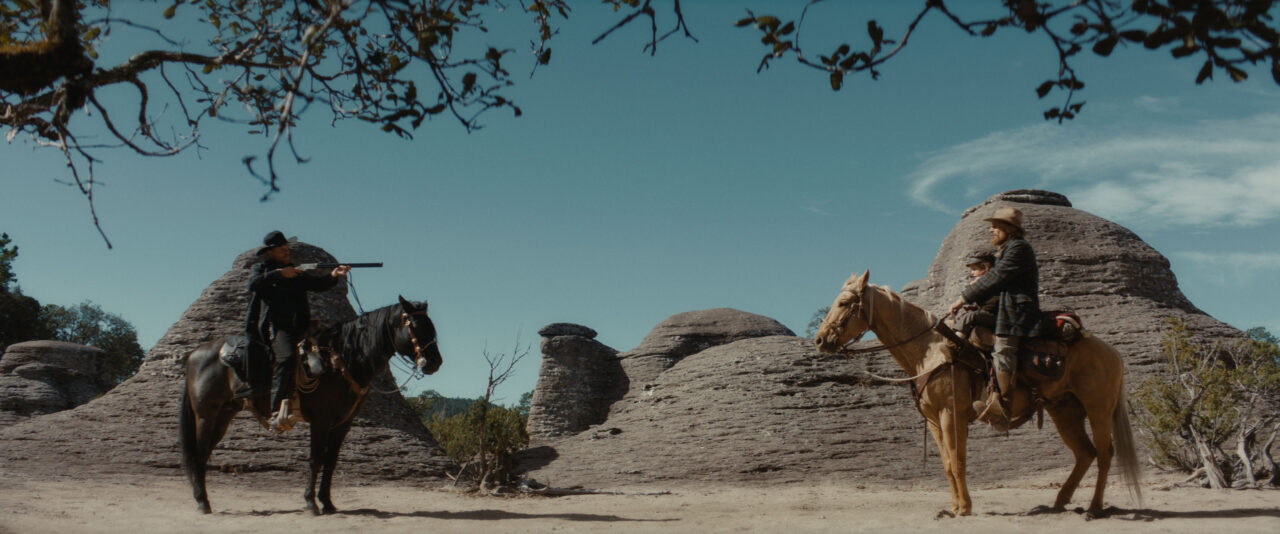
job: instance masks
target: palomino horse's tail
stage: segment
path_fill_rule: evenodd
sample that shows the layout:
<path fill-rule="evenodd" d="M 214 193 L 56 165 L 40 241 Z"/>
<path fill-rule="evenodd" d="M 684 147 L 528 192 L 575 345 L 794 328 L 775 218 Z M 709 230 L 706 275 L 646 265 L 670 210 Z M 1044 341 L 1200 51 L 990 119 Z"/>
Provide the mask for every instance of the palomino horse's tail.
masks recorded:
<path fill-rule="evenodd" d="M 1113 441 L 1120 470 L 1123 478 L 1131 494 L 1136 500 L 1138 507 L 1142 507 L 1142 495 L 1140 483 L 1141 470 L 1137 455 L 1135 441 L 1128 414 L 1128 403 L 1122 387 L 1120 395 L 1113 416 Z"/>

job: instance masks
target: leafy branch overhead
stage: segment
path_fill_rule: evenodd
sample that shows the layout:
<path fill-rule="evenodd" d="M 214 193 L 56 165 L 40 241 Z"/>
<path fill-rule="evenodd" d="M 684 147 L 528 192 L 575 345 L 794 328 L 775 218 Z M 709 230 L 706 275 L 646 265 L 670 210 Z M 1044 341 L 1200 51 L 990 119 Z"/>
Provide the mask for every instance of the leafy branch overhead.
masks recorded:
<path fill-rule="evenodd" d="M 293 145 L 292 130 L 311 106 L 327 108 L 333 120 L 356 119 L 405 138 L 433 116 L 449 115 L 469 131 L 480 127 L 478 116 L 495 109 L 522 110 L 502 94 L 513 82 L 505 62 L 514 49 L 472 44 L 488 31 L 484 21 L 508 9 L 503 3 L 487 0 L 404 2 L 393 0 L 233 0 L 164 0 L 159 4 L 112 6 L 110 0 L 51 0 L 39 1 L 0 1 L 0 125 L 8 126 L 7 141 L 26 133 L 37 143 L 63 152 L 75 185 L 93 204 L 93 167 L 100 149 L 124 148 L 146 156 L 169 156 L 200 145 L 201 124 L 212 118 L 244 126 L 246 132 L 270 139 L 263 173 L 255 166 L 256 158 L 245 158 L 245 164 L 268 188 L 265 198 L 278 190 L 275 152 L 285 144 L 298 161 L 304 161 Z M 550 61 L 549 40 L 555 35 L 554 18 L 567 16 L 569 8 L 565 0 L 539 0 L 519 3 L 534 28 L 533 51 L 541 64 Z M 158 45 L 153 49 L 111 51 L 123 60 L 112 65 L 102 61 L 98 48 L 145 38 Z M 78 115 L 97 121 L 111 141 L 84 141 L 98 134 L 72 118 Z M 131 98 L 103 103 L 105 91 L 116 86 L 131 89 Z M 145 25 L 140 10 L 151 10 L 157 27 Z M 113 33 L 128 33 L 134 40 L 106 39 Z"/>
<path fill-rule="evenodd" d="M 874 79 L 880 77 L 880 67 L 905 48 L 924 16 L 936 12 L 971 36 L 988 37 L 1003 29 L 1017 29 L 1046 38 L 1057 51 L 1057 74 L 1035 87 L 1040 99 L 1055 91 L 1065 92 L 1063 104 L 1044 111 L 1044 119 L 1062 121 L 1076 117 L 1085 103 L 1074 98 L 1085 86 L 1071 63 L 1086 48 L 1098 56 L 1110 56 L 1117 46 L 1128 44 L 1151 50 L 1167 49 L 1173 58 L 1203 58 L 1203 63 L 1194 81 L 1199 84 L 1213 77 L 1214 72 L 1224 72 L 1236 83 L 1248 78 L 1245 66 L 1267 65 L 1275 83 L 1280 84 L 1280 33 L 1273 27 L 1272 0 L 1079 0 L 1068 2 L 1039 2 L 1032 0 L 999 0 L 985 3 L 989 16 L 963 17 L 942 0 L 924 0 L 920 10 L 895 39 L 887 38 L 885 29 L 875 19 L 866 22 L 865 36 L 849 42 L 869 43 L 869 47 L 860 50 L 847 42 L 835 46 L 830 52 L 811 55 L 801 48 L 801 31 L 810 9 L 824 0 L 810 0 L 796 21 L 786 21 L 774 15 L 758 15 L 748 9 L 748 17 L 736 21 L 737 27 L 753 27 L 762 34 L 761 42 L 767 49 L 756 71 L 768 68 L 773 60 L 792 56 L 799 64 L 826 72 L 833 90 L 841 90 L 847 76 L 864 72 Z M 977 2 L 955 3 L 966 9 L 974 9 Z"/>

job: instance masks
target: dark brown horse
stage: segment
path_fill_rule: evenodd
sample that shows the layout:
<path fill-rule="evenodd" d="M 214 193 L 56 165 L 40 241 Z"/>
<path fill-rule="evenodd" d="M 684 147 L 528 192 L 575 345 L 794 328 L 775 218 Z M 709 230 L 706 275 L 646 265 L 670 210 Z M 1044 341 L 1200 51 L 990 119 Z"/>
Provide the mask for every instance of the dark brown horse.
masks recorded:
<path fill-rule="evenodd" d="M 413 304 L 401 297 L 399 303 L 364 314 L 358 319 L 334 326 L 316 337 L 318 346 L 330 348 L 338 354 L 346 372 L 331 371 L 320 375 L 314 384 L 297 389 L 301 415 L 311 426 L 310 478 L 303 495 L 306 508 L 315 514 L 336 512 L 330 497 L 330 487 L 340 448 L 351 426 L 354 415 L 364 399 L 375 376 L 387 368 L 390 357 L 397 352 L 411 360 L 417 371 L 432 375 L 443 362 L 436 341 L 436 329 L 428 316 L 426 303 Z M 183 468 L 192 486 L 199 510 L 204 513 L 212 512 L 205 487 L 206 466 L 212 452 L 225 433 L 235 414 L 246 408 L 264 422 L 269 415 L 266 401 L 256 403 L 250 398 L 235 399 L 233 393 L 243 384 L 233 371 L 222 363 L 219 354 L 225 340 L 215 339 L 196 348 L 188 358 L 180 418 L 180 439 Z M 319 498 L 322 509 L 316 506 L 316 476 L 320 477 Z"/>

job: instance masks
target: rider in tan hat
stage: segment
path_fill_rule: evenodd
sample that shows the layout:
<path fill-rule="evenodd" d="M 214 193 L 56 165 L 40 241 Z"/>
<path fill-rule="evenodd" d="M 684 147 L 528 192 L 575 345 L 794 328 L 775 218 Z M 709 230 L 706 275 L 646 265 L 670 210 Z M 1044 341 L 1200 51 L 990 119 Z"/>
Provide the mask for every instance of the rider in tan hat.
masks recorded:
<path fill-rule="evenodd" d="M 999 395 L 995 391 L 987 402 L 975 401 L 974 408 L 981 420 L 990 423 L 1006 423 L 1009 412 L 1008 403 L 1015 384 L 1018 351 L 1024 339 L 1039 336 L 1040 315 L 1038 296 L 1038 269 L 1035 254 L 1029 242 L 1024 238 L 1023 215 L 1020 210 L 1008 206 L 998 208 L 993 216 L 983 220 L 991 223 L 989 231 L 992 245 L 999 248 L 997 261 L 989 271 L 962 291 L 962 296 L 952 304 L 948 312 L 953 314 L 967 304 L 981 303 L 993 295 L 1000 296 L 995 329 L 996 338 L 993 351 Z"/>

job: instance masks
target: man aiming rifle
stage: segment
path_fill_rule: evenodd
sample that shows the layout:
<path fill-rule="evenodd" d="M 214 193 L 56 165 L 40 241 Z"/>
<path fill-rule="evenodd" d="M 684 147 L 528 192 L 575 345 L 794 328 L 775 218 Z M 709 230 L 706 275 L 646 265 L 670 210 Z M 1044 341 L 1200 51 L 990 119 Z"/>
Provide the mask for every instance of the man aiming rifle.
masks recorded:
<path fill-rule="evenodd" d="M 275 358 L 270 406 L 276 411 L 270 421 L 272 432 L 284 432 L 292 426 L 288 405 L 294 389 L 293 381 L 298 355 L 298 343 L 310 325 L 311 314 L 306 292 L 327 290 L 343 280 L 352 267 L 382 267 L 381 263 L 348 264 L 336 263 L 320 263 L 297 265 L 292 264 L 288 239 L 279 231 L 272 231 L 265 236 L 257 255 L 264 257 L 263 261 L 254 265 L 249 276 L 248 285 L 251 297 L 246 320 L 246 333 L 253 345 L 270 346 Z M 318 269 L 329 269 L 328 272 L 312 272 Z"/>

